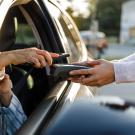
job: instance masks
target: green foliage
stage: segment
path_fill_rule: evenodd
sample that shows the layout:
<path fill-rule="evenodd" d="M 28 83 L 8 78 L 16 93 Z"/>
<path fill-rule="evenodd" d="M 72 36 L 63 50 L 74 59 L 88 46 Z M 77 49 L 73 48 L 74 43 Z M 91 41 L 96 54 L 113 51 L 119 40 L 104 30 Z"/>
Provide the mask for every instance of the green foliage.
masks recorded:
<path fill-rule="evenodd" d="M 96 0 L 88 0 L 89 4 L 89 10 L 91 14 L 90 15 L 86 18 L 83 17 L 83 15 L 75 16 L 73 16 L 73 11 L 72 7 L 69 7 L 67 10 L 67 11 L 73 19 L 77 25 L 80 31 L 81 30 L 86 30 L 90 28 L 91 20 L 92 18 L 91 13 L 92 15 L 96 10 Z"/>
<path fill-rule="evenodd" d="M 120 27 L 121 13 L 121 9 L 122 3 L 126 1 L 127 0 L 100 0 L 98 1 L 97 10 L 97 18 L 99 21 L 99 29 L 104 32 L 108 35 L 119 36 Z"/>
<path fill-rule="evenodd" d="M 90 25 L 91 20 L 90 22 L 91 19 L 91 16 L 89 16 L 86 18 L 85 18 L 81 15 L 77 16 L 73 16 L 73 12 L 72 8 L 68 8 L 67 11 L 75 22 L 77 26 L 79 29 L 80 30 L 84 30 L 89 29 Z"/>
<path fill-rule="evenodd" d="M 123 2 L 128 1 L 126 0 L 88 0 L 90 4 L 89 5 L 89 9 L 91 14 L 90 15 L 88 18 L 83 18 L 82 14 L 76 17 L 72 16 L 73 12 L 72 7 L 68 8 L 68 12 L 72 17 L 73 19 L 76 23 L 79 29 L 82 30 L 89 29 L 92 19 L 95 19 L 95 16 L 98 21 L 99 21 L 99 30 L 105 32 L 107 35 L 112 36 L 119 36 L 120 27 L 121 15 L 121 7 Z M 97 7 L 96 5 L 97 3 Z"/>

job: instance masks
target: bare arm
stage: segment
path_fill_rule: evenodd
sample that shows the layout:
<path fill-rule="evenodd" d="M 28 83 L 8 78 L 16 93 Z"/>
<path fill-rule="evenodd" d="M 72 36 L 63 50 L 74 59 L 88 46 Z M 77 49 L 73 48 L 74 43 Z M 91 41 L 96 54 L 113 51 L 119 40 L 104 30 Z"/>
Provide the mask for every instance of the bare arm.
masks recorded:
<path fill-rule="evenodd" d="M 8 75 L 5 75 L 4 79 L 1 81 L 0 82 L 0 99 L 1 103 L 5 106 L 8 106 L 10 104 L 11 100 L 13 94 L 11 90 L 12 84 L 12 83 Z"/>
<path fill-rule="evenodd" d="M 52 64 L 52 58 L 59 57 L 59 55 L 55 53 L 49 53 L 48 51 L 42 50 L 35 48 L 26 48 L 28 49 L 23 49 L 10 51 L 2 52 L 0 54 L 0 70 L 4 67 L 10 64 L 15 64 L 13 65 L 22 64 L 28 62 L 33 63 L 35 67 L 40 68 L 45 67 L 47 64 L 50 65 Z"/>

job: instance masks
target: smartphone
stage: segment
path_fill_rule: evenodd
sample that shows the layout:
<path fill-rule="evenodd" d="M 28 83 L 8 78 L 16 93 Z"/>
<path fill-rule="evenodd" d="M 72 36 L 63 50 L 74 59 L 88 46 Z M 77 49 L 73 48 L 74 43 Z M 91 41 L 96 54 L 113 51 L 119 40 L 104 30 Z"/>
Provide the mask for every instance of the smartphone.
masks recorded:
<path fill-rule="evenodd" d="M 69 55 L 71 54 L 66 53 L 62 53 L 58 55 L 60 56 L 56 58 L 53 58 L 53 62 L 55 63 L 57 61 L 63 60 L 64 59 L 71 56 Z"/>

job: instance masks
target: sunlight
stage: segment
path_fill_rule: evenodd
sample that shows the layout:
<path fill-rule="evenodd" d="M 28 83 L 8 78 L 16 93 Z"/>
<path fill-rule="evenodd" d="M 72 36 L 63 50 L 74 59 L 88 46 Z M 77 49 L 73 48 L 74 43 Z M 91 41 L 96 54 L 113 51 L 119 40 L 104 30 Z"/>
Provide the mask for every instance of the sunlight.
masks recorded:
<path fill-rule="evenodd" d="M 89 14 L 89 8 L 88 10 L 89 7 L 88 2 L 85 0 L 80 0 L 78 1 L 76 0 L 72 2 L 72 6 L 74 7 L 74 11 L 75 11 L 73 15 L 76 16 L 78 16 L 80 14 L 84 16 L 85 17 L 87 17 Z"/>
<path fill-rule="evenodd" d="M 73 0 L 69 2 L 68 0 L 57 0 L 61 3 L 62 7 L 64 7 L 66 9 L 70 7 L 72 7 L 73 11 L 74 11 L 73 16 L 83 15 L 84 18 L 89 16 L 90 12 L 89 9 L 89 5 L 88 0 L 78 0 L 80 1 L 76 0 Z"/>

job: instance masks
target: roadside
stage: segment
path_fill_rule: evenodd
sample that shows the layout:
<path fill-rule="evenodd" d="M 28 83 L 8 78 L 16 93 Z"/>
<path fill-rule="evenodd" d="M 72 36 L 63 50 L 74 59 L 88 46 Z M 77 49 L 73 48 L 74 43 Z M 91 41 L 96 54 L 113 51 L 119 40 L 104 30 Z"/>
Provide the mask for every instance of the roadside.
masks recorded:
<path fill-rule="evenodd" d="M 131 45 L 122 45 L 116 44 L 118 45 L 114 44 L 110 44 L 108 48 L 105 50 L 103 56 L 102 54 L 102 58 L 110 60 L 115 59 L 119 59 L 127 56 L 135 52 L 135 46 Z"/>

